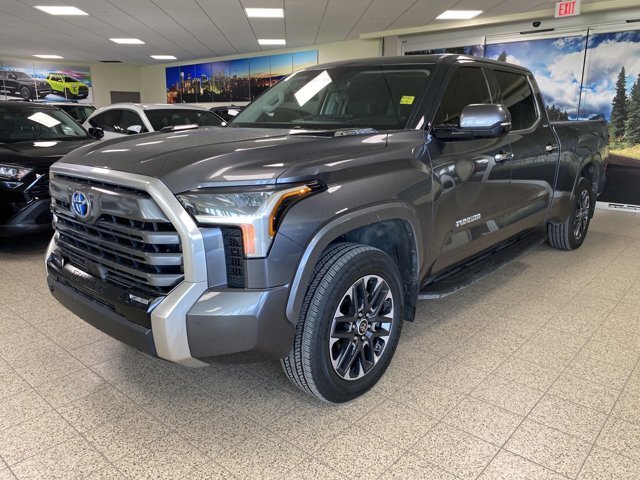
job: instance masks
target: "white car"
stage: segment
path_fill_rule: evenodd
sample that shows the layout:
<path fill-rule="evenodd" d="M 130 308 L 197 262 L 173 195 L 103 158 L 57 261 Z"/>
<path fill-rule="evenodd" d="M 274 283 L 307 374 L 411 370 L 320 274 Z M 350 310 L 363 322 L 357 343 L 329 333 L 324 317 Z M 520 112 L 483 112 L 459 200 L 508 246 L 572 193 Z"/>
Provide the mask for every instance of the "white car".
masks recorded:
<path fill-rule="evenodd" d="M 202 127 L 217 126 L 225 126 L 224 120 L 207 109 L 196 105 L 150 104 L 118 103 L 96 110 L 82 125 L 87 129 L 100 127 L 104 132 L 104 139 L 111 139 L 134 134 L 159 131 L 163 128 L 184 125 L 197 125 Z"/>

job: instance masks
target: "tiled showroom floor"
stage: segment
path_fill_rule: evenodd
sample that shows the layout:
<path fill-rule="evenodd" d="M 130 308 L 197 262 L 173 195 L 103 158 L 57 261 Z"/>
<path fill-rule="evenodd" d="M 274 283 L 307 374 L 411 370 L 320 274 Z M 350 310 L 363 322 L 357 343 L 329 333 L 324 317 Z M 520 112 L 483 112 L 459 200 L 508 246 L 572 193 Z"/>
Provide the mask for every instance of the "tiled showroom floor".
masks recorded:
<path fill-rule="evenodd" d="M 55 304 L 45 287 L 43 269 L 44 238 L 0 241 L 0 479 L 93 478 L 334 479 L 529 478 L 639 479 L 640 475 L 640 215 L 598 210 L 584 247 L 570 254 L 542 246 L 459 294 L 438 301 L 420 302 L 416 323 L 406 324 L 396 357 L 382 382 L 365 397 L 344 406 L 321 405 L 299 394 L 285 379 L 278 363 L 188 369 L 146 357 L 96 331 Z"/>

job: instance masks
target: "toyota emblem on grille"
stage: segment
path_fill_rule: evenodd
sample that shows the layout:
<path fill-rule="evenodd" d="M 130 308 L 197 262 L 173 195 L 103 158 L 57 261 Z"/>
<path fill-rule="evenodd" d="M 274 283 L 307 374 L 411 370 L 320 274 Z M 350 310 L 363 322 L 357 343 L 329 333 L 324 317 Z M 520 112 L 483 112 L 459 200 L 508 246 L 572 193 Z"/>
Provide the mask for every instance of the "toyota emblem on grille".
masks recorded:
<path fill-rule="evenodd" d="M 89 215 L 90 211 L 90 202 L 86 194 L 80 191 L 76 191 L 72 194 L 71 203 L 71 209 L 74 214 L 78 217 L 82 219 L 86 219 Z"/>

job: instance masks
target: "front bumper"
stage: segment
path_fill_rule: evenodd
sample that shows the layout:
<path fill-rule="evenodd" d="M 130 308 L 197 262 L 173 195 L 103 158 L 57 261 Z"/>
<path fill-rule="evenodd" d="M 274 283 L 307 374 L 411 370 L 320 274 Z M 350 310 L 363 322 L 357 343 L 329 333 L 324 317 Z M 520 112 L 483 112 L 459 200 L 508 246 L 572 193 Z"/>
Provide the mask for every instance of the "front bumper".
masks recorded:
<path fill-rule="evenodd" d="M 46 265 L 48 286 L 54 297 L 64 306 L 91 325 L 122 342 L 148 354 L 190 366 L 198 366 L 202 360 L 231 355 L 237 360 L 278 359 L 289 353 L 295 333 L 294 326 L 286 319 L 285 312 L 288 290 L 287 286 L 261 290 L 254 290 L 219 287 L 209 289 L 198 295 L 199 290 L 186 282 L 179 285 L 165 297 L 151 303 L 149 309 L 131 303 L 129 293 L 135 293 L 108 284 L 86 273 L 72 267 L 65 267 L 55 253 L 55 243 L 51 244 L 47 255 Z M 182 336 L 186 334 L 189 352 L 183 359 L 167 358 L 159 352 L 171 351 L 178 338 Z"/>

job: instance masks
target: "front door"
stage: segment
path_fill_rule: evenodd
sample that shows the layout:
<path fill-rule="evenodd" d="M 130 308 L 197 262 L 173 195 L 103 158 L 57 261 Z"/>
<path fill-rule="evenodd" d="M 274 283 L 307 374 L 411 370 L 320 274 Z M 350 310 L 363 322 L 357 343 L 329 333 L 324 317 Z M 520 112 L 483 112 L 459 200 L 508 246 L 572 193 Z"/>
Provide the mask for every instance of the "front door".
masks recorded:
<path fill-rule="evenodd" d="M 482 67 L 462 66 L 453 71 L 443 84 L 446 85 L 433 121 L 432 135 L 429 141 L 429 151 L 432 161 L 435 196 L 434 201 L 434 225 L 432 239 L 432 250 L 437 257 L 432 269 L 432 275 L 482 251 L 505 238 L 503 230 L 504 222 L 503 217 L 507 211 L 506 198 L 510 167 L 500 160 L 511 153 L 507 137 L 494 139 L 448 140 L 442 135 L 438 139 L 438 132 L 459 124 L 460 115 L 464 107 L 471 104 L 492 103 L 492 96 Z"/>

